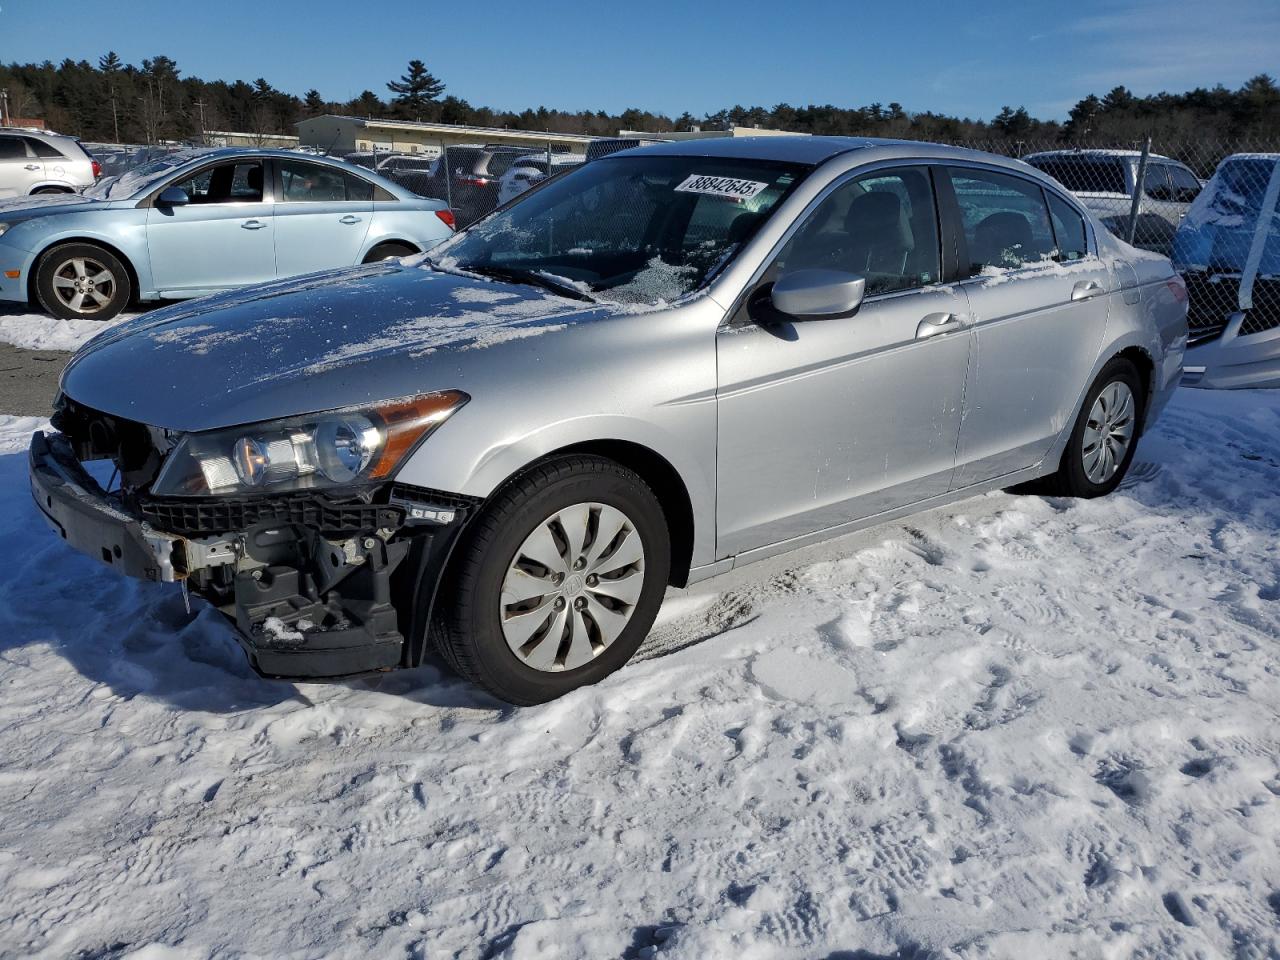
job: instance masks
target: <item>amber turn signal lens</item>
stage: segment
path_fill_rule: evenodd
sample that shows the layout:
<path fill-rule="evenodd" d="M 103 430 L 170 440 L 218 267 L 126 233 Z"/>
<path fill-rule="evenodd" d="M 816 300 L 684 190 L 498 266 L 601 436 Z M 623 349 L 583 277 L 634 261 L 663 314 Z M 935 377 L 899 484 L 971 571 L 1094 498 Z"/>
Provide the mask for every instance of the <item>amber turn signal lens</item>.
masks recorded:
<path fill-rule="evenodd" d="M 471 398 L 461 391 L 442 391 L 384 405 L 373 411 L 381 421 L 386 433 L 386 441 L 380 454 L 369 475 L 373 479 L 380 479 L 389 475 L 406 455 L 424 438 Z"/>

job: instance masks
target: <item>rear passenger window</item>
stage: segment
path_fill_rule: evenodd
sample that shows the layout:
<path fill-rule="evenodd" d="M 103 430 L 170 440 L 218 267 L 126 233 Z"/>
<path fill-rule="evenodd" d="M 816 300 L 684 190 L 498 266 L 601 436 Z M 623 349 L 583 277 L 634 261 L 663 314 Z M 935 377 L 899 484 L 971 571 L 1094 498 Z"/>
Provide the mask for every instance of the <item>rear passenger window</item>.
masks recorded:
<path fill-rule="evenodd" d="M 329 202 L 368 201 L 372 199 L 372 185 L 367 181 L 337 169 L 309 163 L 285 160 L 280 162 L 280 172 L 283 190 L 283 197 L 286 202 Z"/>
<path fill-rule="evenodd" d="M 1069 204 L 1051 192 L 1046 191 L 1057 245 L 1057 259 L 1061 261 L 1071 261 L 1080 259 L 1087 255 L 1087 236 L 1084 218 Z"/>
<path fill-rule="evenodd" d="M 66 156 L 58 150 L 52 145 L 42 140 L 32 137 L 25 138 L 28 145 L 37 157 L 53 159 L 66 159 Z"/>
<path fill-rule="evenodd" d="M 6 160 L 23 158 L 27 158 L 27 152 L 22 140 L 17 137 L 10 137 L 0 136 L 0 160 Z"/>
<path fill-rule="evenodd" d="M 906 168 L 869 174 L 837 188 L 809 217 L 781 253 L 778 260 L 780 274 L 802 269 L 827 269 L 865 276 L 867 296 L 909 289 L 936 282 L 940 275 L 938 234 L 932 188 L 927 171 L 921 168 Z"/>
<path fill-rule="evenodd" d="M 971 169 L 951 169 L 949 173 L 961 213 L 968 249 L 971 275 L 1037 264 L 1053 258 L 1056 248 L 1043 192 L 1038 185 L 1021 178 L 990 171 Z"/>

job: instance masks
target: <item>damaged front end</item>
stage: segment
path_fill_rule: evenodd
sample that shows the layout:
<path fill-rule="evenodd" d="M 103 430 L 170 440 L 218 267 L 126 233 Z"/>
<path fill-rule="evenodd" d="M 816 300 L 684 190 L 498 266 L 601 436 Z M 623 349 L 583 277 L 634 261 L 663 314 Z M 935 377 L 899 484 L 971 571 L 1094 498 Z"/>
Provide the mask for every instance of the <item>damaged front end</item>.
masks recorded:
<path fill-rule="evenodd" d="M 159 582 L 174 582 L 209 601 L 237 625 L 240 642 L 257 670 L 268 676 L 303 678 L 339 677 L 421 663 L 434 595 L 453 543 L 478 502 L 470 498 L 396 484 L 392 478 L 398 463 L 465 399 L 464 395 L 432 395 L 429 403 L 400 402 L 375 410 L 319 415 L 201 435 L 171 433 L 92 410 L 64 397 L 58 401 L 53 434 L 35 433 L 29 452 L 33 498 L 52 527 L 72 546 L 123 574 Z M 341 436 L 351 439 L 336 465 L 326 465 L 317 441 L 333 445 L 334 422 L 354 426 Z M 83 463 L 107 459 L 116 468 L 106 490 L 89 474 Z"/>

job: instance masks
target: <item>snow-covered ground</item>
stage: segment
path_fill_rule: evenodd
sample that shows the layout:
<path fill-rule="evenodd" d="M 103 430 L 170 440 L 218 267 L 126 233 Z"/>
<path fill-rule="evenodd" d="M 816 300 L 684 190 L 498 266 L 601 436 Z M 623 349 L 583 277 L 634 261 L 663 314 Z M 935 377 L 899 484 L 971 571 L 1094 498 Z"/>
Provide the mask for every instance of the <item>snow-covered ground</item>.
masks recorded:
<path fill-rule="evenodd" d="M 126 313 L 110 321 L 79 320 L 65 320 L 38 313 L 19 312 L 22 308 L 11 305 L 2 305 L 0 309 L 0 342 L 31 350 L 74 351 L 103 330 L 134 315 Z"/>
<path fill-rule="evenodd" d="M 504 709 L 436 667 L 332 686 L 268 682 L 250 674 L 227 626 L 207 608 L 188 620 L 176 591 L 119 579 L 52 539 L 29 506 L 22 455 L 0 456 L 0 532 L 12 549 L 0 580 L 0 955 L 172 958 L 240 957 L 689 958 L 1277 958 L 1280 946 L 1280 392 L 1182 393 L 1141 449 L 1133 479 L 1116 495 L 1093 503 L 996 494 L 880 528 L 671 596 L 655 636 L 636 662 L 606 682 L 538 709 Z"/>

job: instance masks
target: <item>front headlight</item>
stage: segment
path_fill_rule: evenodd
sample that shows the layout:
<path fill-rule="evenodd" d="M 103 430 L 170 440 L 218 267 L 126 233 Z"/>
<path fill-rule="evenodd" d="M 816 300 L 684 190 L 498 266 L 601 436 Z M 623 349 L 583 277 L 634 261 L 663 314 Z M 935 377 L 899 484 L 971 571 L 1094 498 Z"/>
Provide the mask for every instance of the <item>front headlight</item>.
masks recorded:
<path fill-rule="evenodd" d="M 324 489 L 387 479 L 414 448 L 470 398 L 460 391 L 444 391 L 367 407 L 343 409 L 215 431 L 184 435 L 167 459 L 151 490 L 157 496 L 239 495 Z"/>

